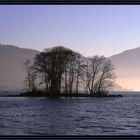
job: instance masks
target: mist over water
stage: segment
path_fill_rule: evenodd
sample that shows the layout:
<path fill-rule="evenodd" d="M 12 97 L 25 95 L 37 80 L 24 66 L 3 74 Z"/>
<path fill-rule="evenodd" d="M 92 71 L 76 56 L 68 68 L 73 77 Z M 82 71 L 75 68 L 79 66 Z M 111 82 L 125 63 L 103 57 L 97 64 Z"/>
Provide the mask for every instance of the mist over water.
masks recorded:
<path fill-rule="evenodd" d="M 88 98 L 71 98 L 51 99 L 43 97 L 0 97 L 0 135 L 136 135 L 140 134 L 140 94 L 134 93 L 122 93 L 125 97 L 118 97 L 92 98 L 86 97 Z"/>

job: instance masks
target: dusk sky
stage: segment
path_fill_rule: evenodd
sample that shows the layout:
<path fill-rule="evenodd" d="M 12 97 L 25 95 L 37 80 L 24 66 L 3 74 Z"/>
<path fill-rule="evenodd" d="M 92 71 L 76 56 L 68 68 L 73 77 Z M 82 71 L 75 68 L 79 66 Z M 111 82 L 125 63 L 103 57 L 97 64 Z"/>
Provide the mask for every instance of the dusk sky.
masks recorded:
<path fill-rule="evenodd" d="M 10 44 L 18 46 L 18 47 L 35 49 L 41 51 L 45 48 L 50 47 L 61 45 L 72 49 L 81 53 L 86 56 L 91 55 L 99 54 L 100 55 L 110 56 L 121 52 L 125 50 L 135 48 L 140 46 L 140 5 L 92 5 L 0 5 L 0 44 Z"/>

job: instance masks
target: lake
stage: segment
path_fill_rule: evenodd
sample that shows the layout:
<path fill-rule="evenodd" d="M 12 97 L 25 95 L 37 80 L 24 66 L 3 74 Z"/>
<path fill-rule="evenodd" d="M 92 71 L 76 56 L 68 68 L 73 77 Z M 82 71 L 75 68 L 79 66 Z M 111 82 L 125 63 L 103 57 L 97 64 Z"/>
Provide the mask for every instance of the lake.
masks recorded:
<path fill-rule="evenodd" d="M 136 93 L 122 93 L 125 97 L 115 97 L 95 98 L 87 97 L 51 99 L 44 97 L 0 97 L 0 135 L 40 135 L 38 136 L 45 135 L 136 135 L 140 134 L 140 94 Z"/>

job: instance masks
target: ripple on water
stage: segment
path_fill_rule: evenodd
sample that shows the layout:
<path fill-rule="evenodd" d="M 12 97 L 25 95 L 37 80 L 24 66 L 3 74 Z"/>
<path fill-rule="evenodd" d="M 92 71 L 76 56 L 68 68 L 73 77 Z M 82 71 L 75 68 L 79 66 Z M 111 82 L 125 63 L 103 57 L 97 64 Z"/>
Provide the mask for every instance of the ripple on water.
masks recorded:
<path fill-rule="evenodd" d="M 91 98 L 77 98 L 52 100 L 45 98 L 15 98 L 17 97 L 0 98 L 0 135 L 111 135 L 118 135 L 122 134 L 126 135 L 131 134 L 131 135 L 140 134 L 140 112 L 138 107 L 140 106 L 140 99 L 136 96 L 131 96 L 133 97 L 113 98 L 114 99 L 108 98 L 97 99 Z"/>

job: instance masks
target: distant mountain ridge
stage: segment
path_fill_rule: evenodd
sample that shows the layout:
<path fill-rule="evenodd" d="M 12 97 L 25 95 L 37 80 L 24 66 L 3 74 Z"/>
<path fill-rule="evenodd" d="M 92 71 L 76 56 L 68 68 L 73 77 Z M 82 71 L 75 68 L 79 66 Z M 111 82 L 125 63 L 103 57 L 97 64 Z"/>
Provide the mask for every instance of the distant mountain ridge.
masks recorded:
<path fill-rule="evenodd" d="M 33 60 L 33 59 L 38 52 L 38 51 L 30 49 L 19 48 L 15 46 L 11 45 L 4 45 L 0 44 L 0 89 L 10 89 L 8 90 L 15 89 L 22 89 L 23 87 L 23 81 L 25 76 L 25 72 L 24 63 L 26 60 L 26 59 Z"/>
<path fill-rule="evenodd" d="M 16 46 L 12 45 L 4 45 L 0 44 L 0 89 L 3 90 L 19 90 L 23 89 L 23 82 L 25 77 L 26 71 L 25 72 L 24 62 L 28 59 L 32 61 L 33 59 L 39 51 L 31 49 L 24 48 L 20 48 Z M 113 90 L 119 91 L 123 91 L 124 89 L 120 86 L 116 84 L 114 84 L 114 86 Z M 111 59 L 113 59 L 113 61 L 115 61 L 115 57 L 112 56 Z"/>
<path fill-rule="evenodd" d="M 122 53 L 111 56 L 110 58 L 112 62 L 116 68 L 117 82 L 118 83 L 124 87 L 125 89 L 125 87 L 129 89 L 134 89 L 134 87 L 136 91 L 140 90 L 139 86 L 140 84 L 140 47 L 138 47 L 136 48 L 124 51 Z"/>

